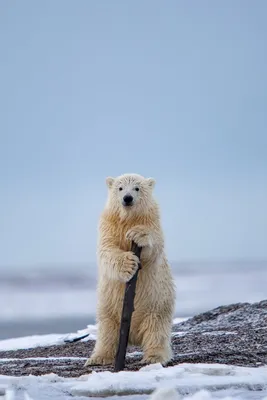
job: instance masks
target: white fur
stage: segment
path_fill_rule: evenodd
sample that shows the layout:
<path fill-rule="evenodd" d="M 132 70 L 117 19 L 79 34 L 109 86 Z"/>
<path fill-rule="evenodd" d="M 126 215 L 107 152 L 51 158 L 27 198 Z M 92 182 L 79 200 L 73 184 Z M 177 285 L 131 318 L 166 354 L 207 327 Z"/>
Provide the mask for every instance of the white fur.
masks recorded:
<path fill-rule="evenodd" d="M 151 178 L 145 178 L 136 174 L 125 174 L 116 178 L 107 177 L 108 195 L 107 202 L 99 221 L 98 246 L 97 250 L 99 271 L 98 291 L 97 321 L 99 325 L 98 337 L 93 353 L 85 365 L 96 364 L 106 364 L 113 363 L 118 344 L 120 323 L 125 286 L 125 282 L 131 279 L 137 269 L 139 260 L 131 251 L 132 240 L 142 248 L 141 257 L 142 268 L 138 275 L 135 302 L 135 310 L 133 314 L 129 338 L 130 343 L 141 346 L 144 352 L 143 363 L 154 363 L 159 362 L 165 365 L 171 358 L 171 332 L 175 298 L 175 288 L 169 265 L 164 251 L 164 238 L 161 226 L 159 208 L 153 196 L 153 189 L 156 181 Z M 124 194 L 131 194 L 134 199 L 133 204 L 130 208 L 123 205 L 123 198 Z M 138 187 L 139 191 L 134 190 Z"/>

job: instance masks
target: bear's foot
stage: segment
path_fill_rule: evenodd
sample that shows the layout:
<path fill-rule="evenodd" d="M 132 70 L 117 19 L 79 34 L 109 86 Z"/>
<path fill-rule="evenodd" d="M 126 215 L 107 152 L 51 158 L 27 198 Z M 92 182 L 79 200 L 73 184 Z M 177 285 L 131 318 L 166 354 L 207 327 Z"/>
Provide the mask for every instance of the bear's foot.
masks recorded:
<path fill-rule="evenodd" d="M 114 360 L 114 357 L 112 357 L 106 354 L 104 355 L 96 354 L 94 355 L 93 355 L 85 362 L 84 367 L 86 367 L 92 365 L 106 365 L 113 364 Z"/>
<path fill-rule="evenodd" d="M 141 361 L 141 363 L 146 364 L 150 364 L 159 363 L 163 365 L 163 366 L 167 364 L 171 359 L 172 357 L 172 353 L 169 347 L 165 348 L 167 349 L 161 349 L 163 348 L 158 349 L 154 349 L 148 350 L 144 352 L 144 355 Z"/>
<path fill-rule="evenodd" d="M 143 357 L 141 361 L 141 364 L 155 364 L 159 363 L 163 365 L 167 363 L 166 362 L 163 357 L 159 356 L 158 356 L 154 355 L 156 356 Z"/>

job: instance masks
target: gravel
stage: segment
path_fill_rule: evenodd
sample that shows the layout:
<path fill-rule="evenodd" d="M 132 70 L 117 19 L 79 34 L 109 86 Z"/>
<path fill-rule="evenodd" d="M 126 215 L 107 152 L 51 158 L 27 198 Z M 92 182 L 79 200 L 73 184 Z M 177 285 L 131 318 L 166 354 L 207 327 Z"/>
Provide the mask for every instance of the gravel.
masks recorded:
<path fill-rule="evenodd" d="M 200 314 L 188 320 L 173 326 L 172 344 L 174 356 L 168 366 L 176 365 L 182 363 L 216 363 L 255 367 L 267 365 L 267 300 L 256 303 L 239 303 L 219 307 L 205 313 Z M 64 377 L 77 377 L 94 371 L 113 370 L 113 366 L 104 366 L 84 367 L 85 359 L 89 357 L 94 346 L 95 341 L 81 341 L 67 344 L 12 351 L 0 351 L 0 358 L 17 359 L 8 361 L 0 361 L 0 375 L 11 375 L 15 376 L 30 375 L 41 375 L 51 373 Z M 136 351 L 140 352 L 140 348 L 129 347 L 126 362 L 126 370 L 139 370 L 142 354 L 130 354 Z M 77 359 L 54 359 L 50 357 L 77 357 Z M 27 358 L 36 358 L 42 357 L 47 359 L 30 360 Z"/>

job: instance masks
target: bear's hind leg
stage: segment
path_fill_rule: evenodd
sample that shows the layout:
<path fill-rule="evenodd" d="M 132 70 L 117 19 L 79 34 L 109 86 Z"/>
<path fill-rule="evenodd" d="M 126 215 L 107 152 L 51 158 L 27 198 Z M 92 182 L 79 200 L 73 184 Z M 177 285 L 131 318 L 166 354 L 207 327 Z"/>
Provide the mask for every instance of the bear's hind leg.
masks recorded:
<path fill-rule="evenodd" d="M 119 323 L 117 323 L 114 319 L 110 318 L 106 318 L 99 321 L 98 326 L 97 340 L 96 341 L 95 347 L 90 357 L 86 362 L 84 366 L 95 365 L 104 365 L 111 364 L 114 362 L 118 344 L 119 327 Z"/>
<path fill-rule="evenodd" d="M 139 332 L 141 333 L 142 337 L 142 346 L 144 354 L 142 361 L 142 363 L 160 363 L 165 366 L 169 360 L 170 361 L 172 357 L 171 340 L 171 328 L 172 324 L 165 318 L 159 315 L 155 314 L 151 314 L 146 316 L 141 324 Z"/>

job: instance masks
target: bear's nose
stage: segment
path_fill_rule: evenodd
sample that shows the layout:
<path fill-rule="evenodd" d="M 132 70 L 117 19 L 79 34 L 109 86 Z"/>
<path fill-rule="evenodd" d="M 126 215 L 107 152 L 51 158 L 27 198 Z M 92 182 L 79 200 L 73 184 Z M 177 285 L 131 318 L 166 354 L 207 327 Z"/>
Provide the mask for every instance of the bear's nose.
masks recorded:
<path fill-rule="evenodd" d="M 132 196 L 127 194 L 127 196 L 126 194 L 123 198 L 123 200 L 126 205 L 130 205 L 132 203 L 133 199 L 133 198 Z"/>

